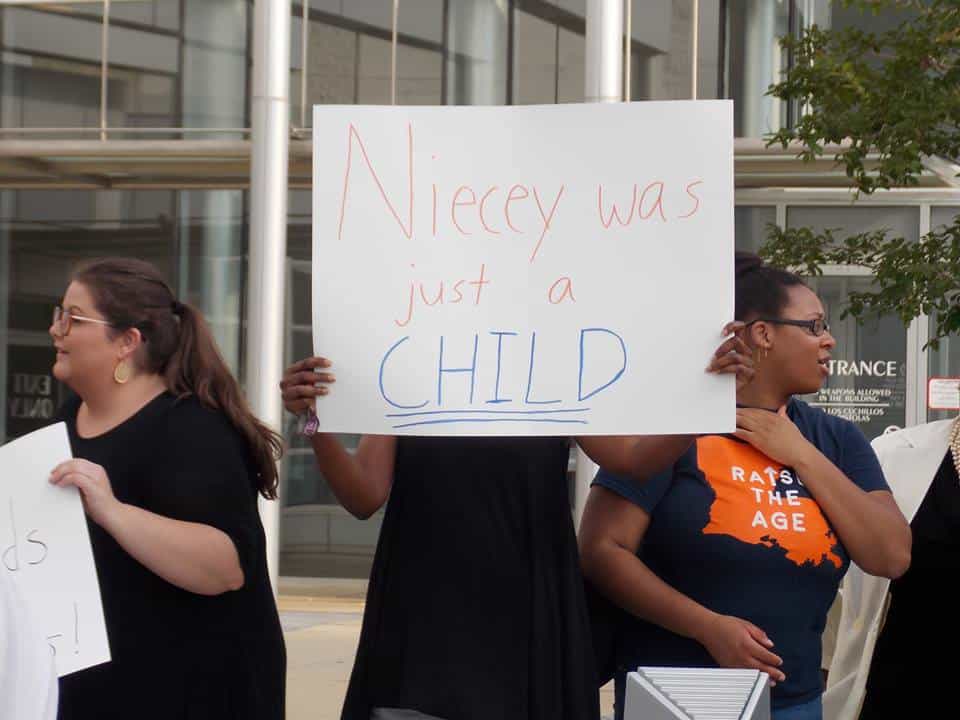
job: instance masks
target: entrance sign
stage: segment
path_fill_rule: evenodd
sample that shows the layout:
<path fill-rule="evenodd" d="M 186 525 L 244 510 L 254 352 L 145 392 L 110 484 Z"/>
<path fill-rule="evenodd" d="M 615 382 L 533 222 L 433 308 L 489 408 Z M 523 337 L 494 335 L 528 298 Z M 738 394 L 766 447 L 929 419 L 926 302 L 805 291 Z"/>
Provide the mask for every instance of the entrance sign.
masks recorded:
<path fill-rule="evenodd" d="M 65 424 L 60 423 L 33 432 L 0 448 L 0 551 L 0 571 L 12 577 L 55 657 L 57 672 L 61 676 L 108 661 L 110 657 L 97 576 L 85 518 L 78 489 L 52 486 L 47 479 L 55 466 L 72 458 Z"/>
<path fill-rule="evenodd" d="M 726 432 L 734 429 L 734 380 L 704 372 L 725 324 L 733 318 L 733 108 L 728 100 L 520 107 L 314 107 L 313 258 L 313 321 L 315 353 L 330 359 L 337 383 L 317 404 L 321 431 L 429 435 L 549 435 Z"/>

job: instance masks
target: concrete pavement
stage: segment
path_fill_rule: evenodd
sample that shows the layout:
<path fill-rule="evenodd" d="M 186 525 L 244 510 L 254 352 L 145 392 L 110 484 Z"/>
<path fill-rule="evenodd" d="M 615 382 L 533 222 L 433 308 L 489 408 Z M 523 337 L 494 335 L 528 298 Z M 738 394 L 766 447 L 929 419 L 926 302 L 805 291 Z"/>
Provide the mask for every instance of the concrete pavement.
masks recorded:
<path fill-rule="evenodd" d="M 288 659 L 287 676 L 287 720 L 338 720 L 359 637 L 367 582 L 359 580 L 338 580 L 303 578 L 281 578 L 278 603 L 286 642 Z M 612 715 L 613 690 L 610 684 L 601 690 L 601 711 L 604 717 Z"/>

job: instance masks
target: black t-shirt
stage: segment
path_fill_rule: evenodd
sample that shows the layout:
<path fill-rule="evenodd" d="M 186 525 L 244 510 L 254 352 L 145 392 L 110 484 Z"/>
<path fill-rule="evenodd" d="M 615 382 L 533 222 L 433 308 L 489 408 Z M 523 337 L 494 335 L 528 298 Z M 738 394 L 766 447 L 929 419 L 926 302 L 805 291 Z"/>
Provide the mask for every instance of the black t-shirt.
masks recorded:
<path fill-rule="evenodd" d="M 949 587 L 960 572 L 960 481 L 952 455 L 948 450 L 911 524 L 913 539 L 911 566 L 905 574 L 890 584 L 890 608 L 874 653 L 861 720 L 896 717 L 908 711 L 913 714 L 926 709 L 947 711 L 954 703 L 955 670 L 951 658 L 960 640 L 960 625 L 955 621 L 956 595 Z"/>
<path fill-rule="evenodd" d="M 600 470 L 594 482 L 637 504 L 650 515 L 650 522 L 638 554 L 645 564 L 668 584 L 712 611 L 745 619 L 763 629 L 775 644 L 773 651 L 782 658 L 786 681 L 778 684 L 771 695 L 774 708 L 793 706 L 814 698 L 823 690 L 820 669 L 822 634 L 828 612 L 850 560 L 823 513 L 793 468 L 784 467 L 733 436 L 703 436 L 669 469 L 642 484 Z M 850 479 L 865 491 L 889 490 L 873 450 L 855 425 L 792 399 L 786 411 L 801 433 Z M 629 618 L 619 653 L 621 670 L 630 670 L 642 665 L 704 667 L 717 665 L 701 644 L 636 618 Z"/>
<path fill-rule="evenodd" d="M 235 544 L 244 574 L 243 588 L 214 596 L 197 595 L 170 584 L 135 560 L 102 527 L 87 519 L 113 661 L 61 678 L 59 719 L 88 718 L 97 720 L 170 718 L 278 720 L 284 716 L 285 649 L 267 569 L 264 532 L 258 515 L 254 471 L 244 439 L 222 414 L 208 409 L 193 397 L 179 400 L 164 392 L 129 419 L 103 435 L 87 439 L 77 436 L 76 421 L 79 399 L 69 401 L 60 415 L 67 424 L 74 456 L 104 466 L 118 500 L 170 518 L 214 526 L 228 535 Z"/>

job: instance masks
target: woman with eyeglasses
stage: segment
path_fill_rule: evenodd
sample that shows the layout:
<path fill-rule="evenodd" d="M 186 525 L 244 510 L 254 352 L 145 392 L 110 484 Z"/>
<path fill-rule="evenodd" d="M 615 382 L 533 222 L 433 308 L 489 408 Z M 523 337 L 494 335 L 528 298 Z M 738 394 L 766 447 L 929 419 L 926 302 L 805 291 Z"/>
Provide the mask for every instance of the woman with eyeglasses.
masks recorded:
<path fill-rule="evenodd" d="M 51 483 L 79 489 L 87 515 L 112 661 L 61 678 L 59 718 L 95 720 L 172 718 L 278 720 L 284 717 L 285 649 L 267 569 L 264 534 L 257 508 L 258 495 L 275 500 L 280 438 L 252 415 L 200 312 L 177 299 L 153 265 L 135 259 L 108 259 L 90 263 L 75 272 L 49 330 L 57 353 L 52 373 L 77 394 L 62 410 L 75 458 L 51 469 Z"/>
<path fill-rule="evenodd" d="M 911 533 L 886 483 L 873 450 L 854 424 L 809 406 L 794 396 L 817 392 L 826 378 L 833 340 L 819 298 L 796 275 L 764 265 L 757 256 L 737 252 L 735 318 L 745 324 L 741 334 L 754 356 L 754 378 L 737 392 L 737 430 L 732 436 L 699 436 L 671 467 L 639 483 L 604 470 L 599 471 L 588 498 L 579 537 L 584 574 L 625 612 L 620 635 L 616 679 L 616 718 L 623 717 L 625 674 L 641 666 L 756 668 L 770 674 L 774 720 L 819 720 L 822 716 L 821 635 L 838 586 L 851 559 L 869 573 L 894 578 L 904 574 L 910 562 Z"/>

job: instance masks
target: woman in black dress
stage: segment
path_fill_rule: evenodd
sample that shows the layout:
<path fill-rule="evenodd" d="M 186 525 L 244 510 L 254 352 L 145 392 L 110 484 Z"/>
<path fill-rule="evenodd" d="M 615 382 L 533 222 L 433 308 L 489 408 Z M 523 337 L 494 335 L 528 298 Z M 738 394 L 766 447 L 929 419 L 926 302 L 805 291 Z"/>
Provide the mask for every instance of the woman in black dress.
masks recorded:
<path fill-rule="evenodd" d="M 252 415 L 227 368 L 199 311 L 178 302 L 155 268 L 139 260 L 107 259 L 82 267 L 74 276 L 49 328 L 57 353 L 53 373 L 78 395 L 63 410 L 75 459 L 53 468 L 51 483 L 79 488 L 85 507 L 98 574 L 112 661 L 60 679 L 60 719 L 276 719 L 284 718 L 285 649 L 267 570 L 264 533 L 257 510 L 257 495 L 275 499 L 280 439 Z"/>
<path fill-rule="evenodd" d="M 343 720 L 587 720 L 599 718 L 598 682 L 566 485 L 569 439 L 548 437 L 462 438 L 363 436 L 354 455 L 347 452 L 335 434 L 316 433 L 310 439 L 319 467 L 343 506 L 357 517 L 368 518 L 389 499 L 374 561 L 359 646 L 342 716 Z M 693 440 L 689 436 L 626 438 L 579 437 L 581 447 L 603 465 L 644 476 L 670 464 Z M 316 356 L 289 367 L 280 386 L 286 408 L 297 415 L 306 411 L 333 381 L 329 361 Z M 709 367 L 713 372 L 736 373 L 739 381 L 748 381 L 753 369 L 742 342 L 734 336 L 718 349 Z M 739 328 L 728 325 L 725 335 Z"/>

